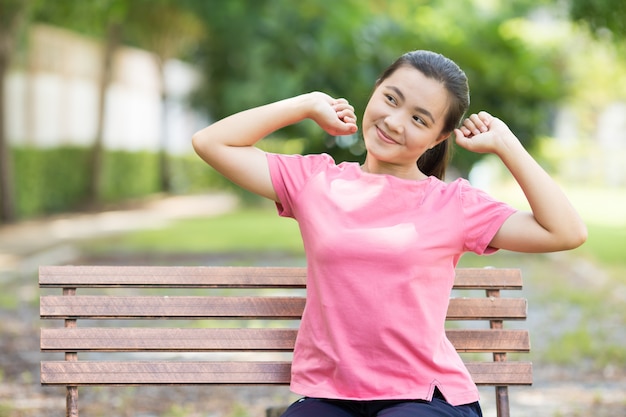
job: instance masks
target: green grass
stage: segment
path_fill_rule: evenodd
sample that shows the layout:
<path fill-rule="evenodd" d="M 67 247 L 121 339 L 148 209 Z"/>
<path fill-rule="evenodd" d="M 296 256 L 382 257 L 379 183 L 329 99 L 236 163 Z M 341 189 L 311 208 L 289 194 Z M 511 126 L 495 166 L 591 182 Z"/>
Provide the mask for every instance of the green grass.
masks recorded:
<path fill-rule="evenodd" d="M 608 266 L 619 266 L 626 267 L 626 225 L 609 226 L 587 222 L 588 234 L 588 240 L 584 245 L 574 252 L 586 255 L 591 257 L 599 263 Z M 624 216 L 626 216 L 626 207 L 624 207 Z"/>
<path fill-rule="evenodd" d="M 566 186 L 565 191 L 574 206 L 578 211 L 588 227 L 588 240 L 584 245 L 572 252 L 576 256 L 583 256 L 588 258 L 603 267 L 617 268 L 622 272 L 626 272 L 626 189 L 620 188 L 593 187 Z M 514 206 L 523 209 L 527 209 L 527 204 L 523 195 L 517 186 L 513 184 L 504 184 L 493 191 L 494 196 L 510 203 Z"/>
<path fill-rule="evenodd" d="M 298 255 L 304 253 L 297 223 L 292 219 L 279 217 L 274 209 L 264 208 L 247 208 L 216 217 L 184 219 L 177 221 L 162 229 L 137 231 L 118 237 L 100 240 L 90 244 L 88 250 L 94 252 L 105 252 L 110 250 L 132 252 L 202 253 L 213 252 L 217 253 L 249 251 L 282 251 Z"/>

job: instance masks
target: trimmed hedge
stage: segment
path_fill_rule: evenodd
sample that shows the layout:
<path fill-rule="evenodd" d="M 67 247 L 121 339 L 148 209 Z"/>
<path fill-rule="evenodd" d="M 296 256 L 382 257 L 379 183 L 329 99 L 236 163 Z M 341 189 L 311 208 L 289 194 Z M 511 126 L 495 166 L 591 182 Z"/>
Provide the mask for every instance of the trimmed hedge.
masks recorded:
<path fill-rule="evenodd" d="M 56 148 L 45 149 L 22 147 L 13 149 L 16 215 L 19 220 L 44 215 L 83 209 L 88 198 L 90 171 L 90 149 L 79 147 L 65 146 Z M 103 157 L 102 194 L 102 203 L 113 204 L 161 192 L 159 177 L 159 154 L 151 152 L 106 151 Z M 173 192 L 180 193 L 199 192 L 204 190 L 225 188 L 227 183 L 196 156 L 170 157 L 170 169 L 172 180 Z"/>
<path fill-rule="evenodd" d="M 90 148 L 63 145 L 61 147 L 44 149 L 31 147 L 16 147 L 12 149 L 14 170 L 16 215 L 18 219 L 23 219 L 55 213 L 80 210 L 84 208 L 88 198 L 90 171 Z M 140 198 L 161 192 L 159 153 L 143 151 L 136 152 L 108 150 L 103 156 L 102 191 L 101 202 L 105 204 L 113 204 L 132 199 Z M 198 193 L 210 190 L 225 190 L 238 194 L 245 203 L 255 203 L 258 199 L 250 193 L 243 191 L 224 178 L 195 155 L 168 156 L 169 173 L 171 193 L 180 194 Z M 265 139 L 262 147 L 270 152 L 291 153 L 300 153 L 305 142 L 301 139 L 285 140 Z"/>
<path fill-rule="evenodd" d="M 88 188 L 88 150 L 76 147 L 62 147 L 50 149 L 20 148 L 13 149 L 16 214 L 19 219 L 24 218 L 76 209 L 81 205 L 86 197 Z"/>

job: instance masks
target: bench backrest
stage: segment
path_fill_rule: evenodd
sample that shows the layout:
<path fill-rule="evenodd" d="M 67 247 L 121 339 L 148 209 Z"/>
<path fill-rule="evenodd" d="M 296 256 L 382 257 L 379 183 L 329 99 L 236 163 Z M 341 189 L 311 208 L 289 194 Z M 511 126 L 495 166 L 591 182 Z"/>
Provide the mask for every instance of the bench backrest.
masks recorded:
<path fill-rule="evenodd" d="M 41 362 L 41 384 L 68 386 L 68 415 L 77 415 L 77 385 L 92 385 L 253 384 L 288 384 L 290 379 L 290 353 L 293 349 L 298 324 L 305 302 L 306 269 L 299 267 L 146 267 L 124 266 L 49 266 L 39 268 L 40 288 L 62 288 L 62 295 L 42 295 L 40 299 L 40 318 L 64 320 L 64 327 L 45 327 L 41 329 L 41 351 L 46 352 L 65 352 L 65 360 Z M 506 360 L 508 352 L 529 352 L 530 346 L 528 330 L 503 329 L 504 320 L 525 320 L 527 308 L 526 299 L 501 297 L 501 290 L 519 290 L 522 286 L 521 272 L 516 269 L 458 269 L 454 288 L 463 294 L 451 298 L 447 317 L 450 324 L 447 334 L 457 351 L 471 354 L 465 362 L 477 385 L 495 385 L 499 417 L 509 416 L 507 385 L 531 385 L 532 371 L 530 362 Z M 120 361 L 100 360 L 103 352 L 209 352 L 202 361 L 177 358 L 173 360 L 136 359 Z M 76 327 L 77 320 L 112 320 L 106 327 Z M 78 360 L 80 352 L 99 352 L 98 360 Z M 163 327 L 163 320 L 174 320 L 177 326 Z M 465 325 L 470 321 L 487 323 L 481 327 Z M 201 323 L 180 323 L 180 320 L 201 320 Z"/>

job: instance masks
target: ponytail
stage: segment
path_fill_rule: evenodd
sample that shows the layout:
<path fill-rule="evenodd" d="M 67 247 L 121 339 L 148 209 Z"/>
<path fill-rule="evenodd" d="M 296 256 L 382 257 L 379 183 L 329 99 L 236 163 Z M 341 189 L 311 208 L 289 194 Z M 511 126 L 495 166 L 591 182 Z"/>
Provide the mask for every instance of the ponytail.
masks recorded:
<path fill-rule="evenodd" d="M 449 137 L 432 148 L 428 150 L 418 159 L 417 164 L 419 170 L 428 176 L 434 176 L 441 180 L 444 180 L 446 169 L 450 160 L 451 150 L 449 144 Z"/>

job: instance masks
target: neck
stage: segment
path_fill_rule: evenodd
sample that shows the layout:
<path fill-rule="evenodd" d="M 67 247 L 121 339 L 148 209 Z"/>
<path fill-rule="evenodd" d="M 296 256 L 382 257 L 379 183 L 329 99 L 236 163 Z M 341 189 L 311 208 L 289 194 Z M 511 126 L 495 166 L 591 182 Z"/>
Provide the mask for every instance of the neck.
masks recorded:
<path fill-rule="evenodd" d="M 382 163 L 379 161 L 373 161 L 367 157 L 363 165 L 361 165 L 361 170 L 366 173 L 384 175 L 391 175 L 403 179 L 420 181 L 426 179 L 428 176 L 421 172 L 418 168 L 416 163 L 408 166 Z"/>

